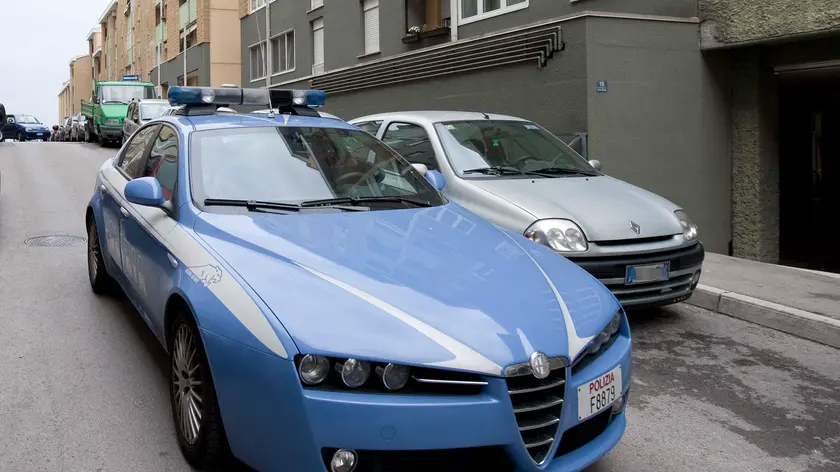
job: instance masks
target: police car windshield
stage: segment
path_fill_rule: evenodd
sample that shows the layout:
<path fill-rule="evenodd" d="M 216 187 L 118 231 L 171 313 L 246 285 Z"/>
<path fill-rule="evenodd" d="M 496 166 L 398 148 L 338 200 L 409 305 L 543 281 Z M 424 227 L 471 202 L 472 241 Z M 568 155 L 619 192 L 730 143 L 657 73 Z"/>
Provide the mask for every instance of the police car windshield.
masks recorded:
<path fill-rule="evenodd" d="M 193 133 L 191 143 L 191 177 L 194 200 L 198 202 L 213 199 L 299 203 L 305 201 L 350 197 L 411 197 L 437 205 L 444 203 L 442 197 L 411 165 L 371 135 L 357 130 L 305 127 L 259 127 L 201 131 Z M 396 199 L 390 205 L 371 205 L 372 210 L 403 206 Z"/>
<path fill-rule="evenodd" d="M 154 87 L 138 85 L 126 86 L 128 85 L 103 85 L 100 91 L 102 103 L 128 103 L 132 100 L 152 99 L 156 98 Z"/>
<path fill-rule="evenodd" d="M 546 176 L 567 174 L 588 175 L 598 174 L 586 160 L 561 140 L 534 123 L 523 121 L 506 121 L 476 120 L 455 122 L 437 123 L 435 127 L 451 164 L 457 172 L 466 174 L 513 175 L 519 171 L 533 177 L 533 172 L 543 172 Z M 489 169 L 494 172 L 480 172 Z M 499 169 L 506 172 L 495 172 Z"/>

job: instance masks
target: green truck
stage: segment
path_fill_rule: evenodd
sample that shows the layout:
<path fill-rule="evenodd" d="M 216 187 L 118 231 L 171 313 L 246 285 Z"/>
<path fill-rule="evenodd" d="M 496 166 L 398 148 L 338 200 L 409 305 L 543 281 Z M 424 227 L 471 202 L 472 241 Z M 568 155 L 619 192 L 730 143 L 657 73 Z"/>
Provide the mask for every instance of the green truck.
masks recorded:
<path fill-rule="evenodd" d="M 153 99 L 158 98 L 154 84 L 149 82 L 140 82 L 136 76 L 125 76 L 122 81 L 94 81 L 94 94 L 91 101 L 82 100 L 81 105 L 82 114 L 86 117 L 85 132 L 85 142 L 92 142 L 97 141 L 103 147 L 110 143 L 122 144 L 123 136 L 122 126 L 127 112 L 128 104 L 133 100 Z"/>

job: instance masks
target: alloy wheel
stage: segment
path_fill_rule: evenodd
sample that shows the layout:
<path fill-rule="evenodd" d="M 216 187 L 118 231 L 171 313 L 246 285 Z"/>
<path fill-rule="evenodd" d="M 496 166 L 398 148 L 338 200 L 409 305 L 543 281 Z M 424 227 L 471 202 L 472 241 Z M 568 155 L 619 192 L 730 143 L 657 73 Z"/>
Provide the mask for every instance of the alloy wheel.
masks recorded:
<path fill-rule="evenodd" d="M 201 367 L 195 338 L 190 328 L 185 324 L 180 324 L 177 329 L 173 344 L 172 367 L 172 387 L 175 404 L 176 423 L 184 440 L 191 446 L 195 445 L 199 439 L 204 411 L 204 399 L 202 386 Z"/>

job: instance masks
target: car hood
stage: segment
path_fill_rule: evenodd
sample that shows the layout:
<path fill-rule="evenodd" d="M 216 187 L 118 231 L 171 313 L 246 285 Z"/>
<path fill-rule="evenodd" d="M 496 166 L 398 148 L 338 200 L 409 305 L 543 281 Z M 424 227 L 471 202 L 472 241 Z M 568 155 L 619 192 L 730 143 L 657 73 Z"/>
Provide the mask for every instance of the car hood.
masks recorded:
<path fill-rule="evenodd" d="M 535 350 L 554 356 L 574 357 L 620 308 L 616 299 L 605 287 L 573 263 L 543 247 L 494 226 L 454 203 L 443 206 L 419 209 L 285 215 L 254 213 L 243 215 L 201 213 L 194 226 L 197 234 L 247 282 L 285 327 L 301 352 L 334 356 L 357 357 L 416 365 L 434 366 L 499 375 L 506 365 L 526 361 Z"/>
<path fill-rule="evenodd" d="M 101 104 L 101 110 L 103 118 L 108 119 L 121 119 L 125 118 L 127 111 L 128 104 L 118 104 Z"/>
<path fill-rule="evenodd" d="M 532 214 L 536 219 L 555 218 L 571 219 L 579 225 L 589 241 L 613 241 L 671 235 L 683 233 L 680 224 L 673 212 L 680 208 L 669 201 L 655 194 L 617 179 L 606 176 L 574 177 L 523 179 L 469 179 L 469 183 L 509 202 Z M 641 228 L 639 235 L 631 228 L 631 220 Z"/>

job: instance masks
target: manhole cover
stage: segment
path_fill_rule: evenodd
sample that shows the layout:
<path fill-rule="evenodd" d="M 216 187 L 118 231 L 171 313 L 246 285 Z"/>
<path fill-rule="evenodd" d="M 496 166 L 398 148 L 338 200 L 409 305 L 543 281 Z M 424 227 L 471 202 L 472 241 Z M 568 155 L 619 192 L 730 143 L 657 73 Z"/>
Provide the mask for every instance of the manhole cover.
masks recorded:
<path fill-rule="evenodd" d="M 40 247 L 67 247 L 84 245 L 86 241 L 86 238 L 67 235 L 50 235 L 48 236 L 41 236 L 30 238 L 25 241 L 25 245 Z"/>

